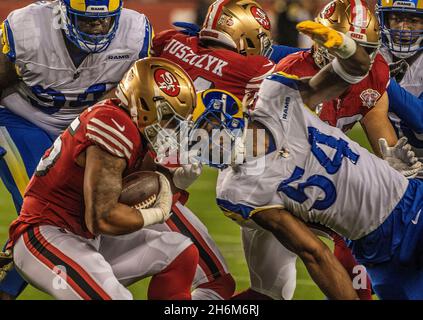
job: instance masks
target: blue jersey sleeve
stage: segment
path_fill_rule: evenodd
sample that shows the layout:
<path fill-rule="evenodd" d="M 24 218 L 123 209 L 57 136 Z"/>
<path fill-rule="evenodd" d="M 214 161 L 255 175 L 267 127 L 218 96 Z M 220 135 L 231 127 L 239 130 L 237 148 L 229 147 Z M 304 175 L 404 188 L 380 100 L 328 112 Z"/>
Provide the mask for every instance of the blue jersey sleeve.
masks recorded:
<path fill-rule="evenodd" d="M 301 51 L 306 51 L 310 49 L 303 49 L 292 47 L 281 45 L 273 45 L 272 47 L 272 51 L 269 57 L 268 58 L 273 62 L 276 64 L 281 60 L 287 56 L 294 53 Z"/>
<path fill-rule="evenodd" d="M 395 79 L 391 79 L 390 83 L 387 90 L 389 98 L 389 111 L 394 113 L 412 130 L 417 133 L 423 133 L 423 94 L 418 98 L 400 86 Z"/>

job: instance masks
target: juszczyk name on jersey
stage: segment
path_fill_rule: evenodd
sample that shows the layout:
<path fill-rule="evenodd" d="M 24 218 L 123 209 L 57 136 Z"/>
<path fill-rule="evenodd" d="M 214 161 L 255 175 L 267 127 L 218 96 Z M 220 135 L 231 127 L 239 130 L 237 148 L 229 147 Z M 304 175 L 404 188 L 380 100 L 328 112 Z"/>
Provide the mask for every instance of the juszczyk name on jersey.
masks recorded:
<path fill-rule="evenodd" d="M 191 48 L 177 40 L 174 39 L 165 46 L 164 51 L 168 52 L 184 62 L 201 69 L 208 71 L 210 71 L 218 76 L 223 77 L 223 68 L 229 64 L 228 62 L 221 59 L 208 54 L 198 55 L 193 52 Z"/>

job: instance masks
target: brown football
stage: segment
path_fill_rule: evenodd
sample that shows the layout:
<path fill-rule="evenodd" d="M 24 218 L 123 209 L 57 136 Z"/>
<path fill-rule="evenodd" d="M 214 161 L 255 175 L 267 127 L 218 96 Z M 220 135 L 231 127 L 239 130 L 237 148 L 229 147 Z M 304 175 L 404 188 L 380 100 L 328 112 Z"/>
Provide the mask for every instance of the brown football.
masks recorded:
<path fill-rule="evenodd" d="M 131 174 L 123 178 L 123 186 L 121 194 L 119 200 L 119 202 L 138 209 L 144 209 L 151 208 L 154 204 L 159 194 L 160 190 L 159 176 L 157 173 L 150 171 L 139 171 Z"/>

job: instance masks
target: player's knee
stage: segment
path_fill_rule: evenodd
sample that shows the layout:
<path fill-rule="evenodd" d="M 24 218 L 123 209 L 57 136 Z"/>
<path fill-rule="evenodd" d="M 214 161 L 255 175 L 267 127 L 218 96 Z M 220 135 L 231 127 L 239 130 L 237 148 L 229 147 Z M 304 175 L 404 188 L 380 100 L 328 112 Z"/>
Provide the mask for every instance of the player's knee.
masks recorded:
<path fill-rule="evenodd" d="M 133 300 L 133 297 L 130 291 L 123 286 L 116 278 L 113 277 L 108 280 L 107 280 L 103 283 L 102 288 L 103 289 L 105 293 L 102 297 L 103 299 L 120 300 Z"/>
<path fill-rule="evenodd" d="M 204 283 L 198 286 L 197 289 L 205 289 L 214 291 L 214 292 L 224 300 L 229 300 L 233 295 L 235 291 L 236 283 L 234 279 L 230 273 L 227 273 L 213 280 L 206 283 Z"/>
<path fill-rule="evenodd" d="M 153 276 L 148 289 L 148 300 L 187 300 L 191 299 L 191 287 L 199 260 L 199 252 L 195 245 L 191 244 L 172 261 L 164 270 Z"/>
<path fill-rule="evenodd" d="M 175 264 L 175 267 L 181 269 L 181 272 L 188 272 L 192 273 L 193 277 L 194 277 L 198 263 L 199 263 L 199 252 L 197 248 L 194 244 L 192 244 L 184 250 L 181 254 L 179 254 L 175 261 L 179 262 Z"/>

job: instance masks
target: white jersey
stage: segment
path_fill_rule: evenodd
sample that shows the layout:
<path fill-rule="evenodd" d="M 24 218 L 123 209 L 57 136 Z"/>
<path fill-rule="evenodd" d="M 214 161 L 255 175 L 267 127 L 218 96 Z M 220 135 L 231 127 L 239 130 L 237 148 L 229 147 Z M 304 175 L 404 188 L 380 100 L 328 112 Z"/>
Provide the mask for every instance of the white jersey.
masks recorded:
<path fill-rule="evenodd" d="M 150 23 L 144 15 L 128 9 L 123 9 L 121 15 L 118 29 L 115 37 L 108 48 L 101 53 L 89 54 L 77 69 L 74 64 L 65 45 L 65 37 L 60 27 L 58 1 L 36 3 L 14 11 L 7 17 L 3 29 L 7 36 L 7 55 L 15 64 L 22 79 L 17 85 L 4 92 L 0 104 L 20 116 L 28 120 L 53 135 L 58 135 L 68 126 L 73 119 L 89 106 L 94 104 L 108 91 L 115 87 L 125 73 L 137 59 L 145 57 L 149 55 L 153 33 Z"/>
<path fill-rule="evenodd" d="M 260 90 L 256 108 L 252 114 L 252 120 L 260 123 L 266 127 L 274 138 L 276 150 L 261 158 L 248 161 L 235 169 L 229 168 L 222 173 L 217 191 L 218 204 L 225 211 L 247 216 L 268 207 L 274 206 L 286 209 L 306 222 L 321 224 L 350 239 L 355 240 L 367 235 L 381 225 L 401 199 L 408 185 L 408 180 L 388 165 L 386 161 L 381 160 L 351 140 L 338 129 L 325 124 L 304 106 L 298 88 L 299 82 L 276 73 L 264 81 Z M 260 167 L 261 162 L 265 167 Z"/>
<path fill-rule="evenodd" d="M 415 96 L 423 99 L 423 54 L 420 54 L 418 58 L 413 62 L 405 73 L 403 79 L 399 83 L 400 86 Z M 390 111 L 389 117 L 394 126 L 399 137 L 406 136 L 413 147 L 413 149 L 420 160 L 423 160 L 423 134 L 414 131 L 394 113 Z M 382 48 L 381 52 L 388 63 L 393 63 L 393 56 L 387 48 Z"/>

